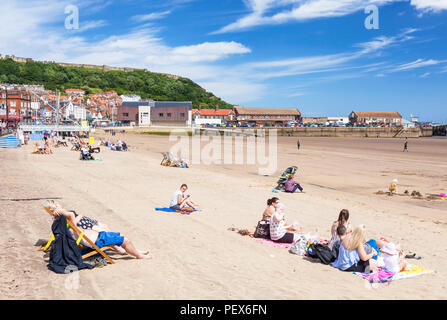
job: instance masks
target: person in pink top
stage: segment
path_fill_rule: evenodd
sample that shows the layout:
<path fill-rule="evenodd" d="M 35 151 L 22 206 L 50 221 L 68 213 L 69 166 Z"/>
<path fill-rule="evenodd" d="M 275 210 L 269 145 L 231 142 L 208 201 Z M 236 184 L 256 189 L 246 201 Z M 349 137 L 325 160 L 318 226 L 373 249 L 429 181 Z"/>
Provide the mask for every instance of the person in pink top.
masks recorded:
<path fill-rule="evenodd" d="M 298 182 L 294 180 L 294 175 L 292 174 L 290 174 L 287 181 L 285 183 L 285 192 L 293 193 L 298 189 L 303 193 L 305 192 L 301 186 Z"/>

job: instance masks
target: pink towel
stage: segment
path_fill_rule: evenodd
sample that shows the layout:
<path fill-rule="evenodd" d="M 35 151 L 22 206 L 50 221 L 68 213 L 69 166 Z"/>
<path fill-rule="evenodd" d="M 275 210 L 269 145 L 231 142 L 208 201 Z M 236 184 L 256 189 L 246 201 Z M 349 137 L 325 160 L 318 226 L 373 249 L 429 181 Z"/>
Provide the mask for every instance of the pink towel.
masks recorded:
<path fill-rule="evenodd" d="M 394 275 L 394 273 L 381 269 L 381 270 L 375 273 L 366 274 L 364 273 L 360 273 L 356 272 L 355 274 L 356 274 L 360 276 L 365 279 L 369 280 L 369 282 L 380 283 L 381 283 L 392 280 Z"/>
<path fill-rule="evenodd" d="M 291 243 L 278 243 L 268 239 L 265 239 L 261 238 L 256 240 L 267 245 L 272 246 L 279 248 L 289 249 L 292 245 Z"/>

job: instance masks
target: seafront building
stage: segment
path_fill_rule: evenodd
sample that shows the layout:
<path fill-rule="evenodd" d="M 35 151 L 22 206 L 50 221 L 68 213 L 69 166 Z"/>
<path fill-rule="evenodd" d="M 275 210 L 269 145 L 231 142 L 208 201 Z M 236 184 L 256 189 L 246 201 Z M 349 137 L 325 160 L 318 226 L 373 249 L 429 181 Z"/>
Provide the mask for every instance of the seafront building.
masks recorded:
<path fill-rule="evenodd" d="M 286 124 L 291 121 L 301 121 L 301 114 L 299 110 L 295 108 L 248 108 L 241 106 L 235 106 L 234 108 L 236 115 L 237 121 L 241 124 L 246 124 L 256 126 L 282 126 Z"/>
<path fill-rule="evenodd" d="M 191 126 L 192 122 L 192 102 L 188 101 L 160 101 L 149 100 L 145 101 L 139 101 L 123 102 L 121 106 L 118 107 L 118 121 L 126 125 L 153 126 L 177 126 L 181 127 L 186 126 Z"/>
<path fill-rule="evenodd" d="M 219 109 L 218 105 L 213 109 L 202 109 L 200 104 L 198 109 L 192 109 L 192 119 L 194 124 L 198 125 L 215 124 L 219 125 L 225 122 L 231 124 L 236 122 L 236 114 L 234 110 L 230 109 Z"/>
<path fill-rule="evenodd" d="M 29 92 L 23 88 L 18 86 L 12 87 L 8 86 L 0 87 L 0 121 L 5 123 L 6 126 L 13 125 L 15 126 L 18 122 L 22 121 L 27 122 L 31 121 L 32 117 L 31 100 L 31 96 Z"/>
<path fill-rule="evenodd" d="M 385 125 L 402 126 L 402 116 L 397 112 L 376 112 L 356 111 L 352 111 L 349 116 L 350 123 L 357 125 L 363 125 L 378 124 Z"/>

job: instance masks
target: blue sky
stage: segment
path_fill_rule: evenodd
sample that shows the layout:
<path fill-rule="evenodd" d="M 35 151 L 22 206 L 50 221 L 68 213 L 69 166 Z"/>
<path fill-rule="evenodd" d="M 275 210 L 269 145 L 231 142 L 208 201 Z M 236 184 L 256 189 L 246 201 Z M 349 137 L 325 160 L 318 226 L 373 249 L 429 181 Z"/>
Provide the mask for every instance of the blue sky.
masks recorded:
<path fill-rule="evenodd" d="M 306 116 L 347 116 L 351 110 L 384 111 L 399 111 L 407 119 L 412 113 L 427 121 L 447 122 L 447 0 L 196 0 L 59 0 L 1 0 L 0 5 L 2 16 L 2 31 L 0 35 L 0 53 L 34 58 L 44 60 L 146 68 L 152 71 L 176 74 L 190 78 L 229 103 L 251 107 L 297 107 Z M 379 29 L 366 29 L 364 23 L 369 14 L 365 14 L 365 8 L 372 4 L 378 8 Z M 64 10 L 71 5 L 76 6 L 79 12 L 79 29 L 67 29 L 64 22 L 70 14 Z"/>

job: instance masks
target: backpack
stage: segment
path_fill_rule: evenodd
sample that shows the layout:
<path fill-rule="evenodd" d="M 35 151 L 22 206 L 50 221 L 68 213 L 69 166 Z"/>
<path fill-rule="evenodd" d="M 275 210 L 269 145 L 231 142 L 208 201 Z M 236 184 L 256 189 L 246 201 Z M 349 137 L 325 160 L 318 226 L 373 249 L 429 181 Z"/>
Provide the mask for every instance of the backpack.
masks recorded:
<path fill-rule="evenodd" d="M 266 221 L 262 220 L 260 221 L 259 221 L 253 236 L 256 238 L 261 238 L 270 239 L 270 225 L 269 221 Z"/>
<path fill-rule="evenodd" d="M 336 256 L 334 252 L 326 245 L 323 245 L 318 243 L 314 243 L 310 245 L 310 248 L 312 253 L 311 257 L 316 258 L 318 258 L 321 262 L 322 263 L 327 265 L 336 260 Z"/>

